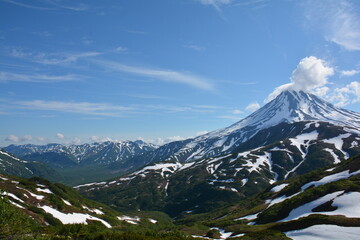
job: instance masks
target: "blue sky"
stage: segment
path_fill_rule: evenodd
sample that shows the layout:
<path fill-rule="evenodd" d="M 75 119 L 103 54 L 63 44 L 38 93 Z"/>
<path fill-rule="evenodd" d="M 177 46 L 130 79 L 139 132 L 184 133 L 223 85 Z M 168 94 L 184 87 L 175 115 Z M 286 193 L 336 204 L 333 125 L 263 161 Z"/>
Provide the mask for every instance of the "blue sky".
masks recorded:
<path fill-rule="evenodd" d="M 109 0 L 105 1 L 27 0 L 0 0 L 0 146 L 29 143 L 42 144 L 53 142 L 66 143 L 81 143 L 107 140 L 132 140 L 139 139 L 160 144 L 169 141 L 191 137 L 227 126 L 245 117 L 263 105 L 280 91 L 290 87 L 310 91 L 341 107 L 360 112 L 360 1 L 340 0 L 166 0 Z"/>

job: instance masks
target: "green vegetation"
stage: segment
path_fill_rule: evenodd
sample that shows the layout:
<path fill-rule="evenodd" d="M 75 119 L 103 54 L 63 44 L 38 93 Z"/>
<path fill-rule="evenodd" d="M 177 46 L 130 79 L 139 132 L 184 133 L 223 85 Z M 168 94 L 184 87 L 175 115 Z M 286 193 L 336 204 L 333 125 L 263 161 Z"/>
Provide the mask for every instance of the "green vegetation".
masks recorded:
<path fill-rule="evenodd" d="M 9 203 L 9 199 L 0 192 L 0 239 L 15 239 L 19 237 L 17 236 L 22 236 L 37 231 L 40 226 L 36 221 L 32 220 L 29 216 L 25 214 L 20 210 Z"/>

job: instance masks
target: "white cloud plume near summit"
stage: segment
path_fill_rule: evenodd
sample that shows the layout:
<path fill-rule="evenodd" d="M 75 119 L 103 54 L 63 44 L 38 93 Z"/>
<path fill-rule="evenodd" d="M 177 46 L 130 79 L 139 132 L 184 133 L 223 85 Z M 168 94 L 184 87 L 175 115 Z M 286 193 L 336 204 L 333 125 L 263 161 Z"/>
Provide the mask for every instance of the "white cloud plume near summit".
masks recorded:
<path fill-rule="evenodd" d="M 324 60 L 311 56 L 309 57 L 306 57 L 301 60 L 296 68 L 292 73 L 291 78 L 290 76 L 291 83 L 285 84 L 278 87 L 270 94 L 266 100 L 267 103 L 272 100 L 284 90 L 297 90 L 310 91 L 314 90 L 315 91 L 319 88 L 323 87 L 327 83 L 327 79 L 334 74 L 334 69 L 326 64 Z M 321 90 L 325 90 L 324 88 Z"/>

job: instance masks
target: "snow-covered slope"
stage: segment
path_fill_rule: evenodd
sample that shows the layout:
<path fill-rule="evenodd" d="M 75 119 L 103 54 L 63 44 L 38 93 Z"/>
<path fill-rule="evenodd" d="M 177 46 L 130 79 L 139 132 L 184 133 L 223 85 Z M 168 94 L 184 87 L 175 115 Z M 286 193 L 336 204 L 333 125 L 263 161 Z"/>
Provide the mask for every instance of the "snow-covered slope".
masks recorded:
<path fill-rule="evenodd" d="M 51 180 L 58 181 L 61 179 L 61 176 L 54 170 L 45 165 L 38 162 L 31 162 L 20 159 L 0 149 L 0 173 L 7 174 L 11 174 L 16 176 L 29 178 L 37 176 L 47 178 Z"/>
<path fill-rule="evenodd" d="M 360 154 L 354 157 L 335 165 L 303 175 L 297 178 L 284 181 L 275 185 L 270 186 L 264 191 L 244 201 L 237 202 L 230 206 L 217 211 L 219 213 L 205 215 L 206 222 L 211 222 L 211 228 L 220 227 L 229 231 L 234 232 L 232 236 L 241 234 L 250 239 L 288 239 L 286 238 L 281 238 L 281 232 L 292 239 L 358 239 L 360 232 L 360 208 L 358 203 L 360 200 L 360 187 L 359 183 L 360 175 Z M 264 231 L 265 228 L 272 231 Z M 259 236 L 267 236 L 263 238 Z"/>
<path fill-rule="evenodd" d="M 24 214 L 28 215 L 34 220 L 43 225 L 49 225 L 61 223 L 64 224 L 88 224 L 94 221 L 100 222 L 108 228 L 113 226 L 107 221 L 111 219 L 112 223 L 120 224 L 116 217 L 116 212 L 100 204 L 82 197 L 73 190 L 60 184 L 52 184 L 45 180 L 39 178 L 30 180 L 15 177 L 8 175 L 4 175 L 0 174 L 0 198 L 7 197 L 7 202 L 21 210 Z"/>

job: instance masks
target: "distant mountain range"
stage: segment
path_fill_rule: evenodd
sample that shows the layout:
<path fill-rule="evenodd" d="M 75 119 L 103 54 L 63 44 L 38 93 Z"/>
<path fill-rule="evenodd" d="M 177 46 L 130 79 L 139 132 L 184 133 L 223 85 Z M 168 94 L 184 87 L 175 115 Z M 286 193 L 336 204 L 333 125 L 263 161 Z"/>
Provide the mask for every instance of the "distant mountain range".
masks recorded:
<path fill-rule="evenodd" d="M 110 141 L 99 143 L 76 145 L 48 144 L 49 145 L 34 145 L 30 144 L 24 145 L 10 145 L 2 149 L 24 159 L 41 161 L 46 163 L 51 166 L 59 168 L 78 165 L 109 164 L 115 162 L 119 162 L 123 163 L 132 158 L 148 151 L 154 150 L 156 146 L 152 144 L 148 144 L 140 140 L 135 141 L 130 141 L 112 142 Z"/>
<path fill-rule="evenodd" d="M 123 174 L 142 166 L 135 164 L 138 162 L 131 160 L 153 150 L 158 147 L 139 140 L 135 141 L 108 142 L 77 145 L 50 144 L 46 145 L 35 145 L 31 144 L 23 145 L 10 145 L 2 149 L 29 162 L 39 162 L 54 169 L 62 175 L 62 179 L 60 181 L 70 185 L 97 180 L 99 181 Z"/>

